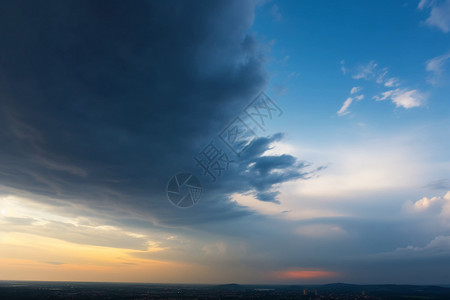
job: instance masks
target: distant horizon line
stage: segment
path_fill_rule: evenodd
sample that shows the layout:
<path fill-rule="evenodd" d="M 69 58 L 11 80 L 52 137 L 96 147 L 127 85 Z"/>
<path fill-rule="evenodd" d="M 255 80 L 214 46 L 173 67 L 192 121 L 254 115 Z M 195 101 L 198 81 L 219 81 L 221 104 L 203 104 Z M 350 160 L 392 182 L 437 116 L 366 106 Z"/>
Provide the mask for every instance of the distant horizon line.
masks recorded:
<path fill-rule="evenodd" d="M 335 282 L 325 283 L 321 284 L 307 283 L 233 283 L 235 282 L 229 283 L 174 283 L 152 282 L 139 282 L 107 281 L 85 281 L 63 280 L 16 280 L 0 279 L 0 283 L 5 282 L 30 283 L 77 283 L 100 284 L 139 284 L 146 285 L 144 284 L 155 285 L 180 285 L 203 286 L 228 286 L 232 285 L 243 286 L 316 286 L 339 285 L 362 286 L 429 286 L 435 286 L 447 288 L 450 288 L 450 283 L 442 284 L 419 284 L 397 283 L 357 283 Z"/>

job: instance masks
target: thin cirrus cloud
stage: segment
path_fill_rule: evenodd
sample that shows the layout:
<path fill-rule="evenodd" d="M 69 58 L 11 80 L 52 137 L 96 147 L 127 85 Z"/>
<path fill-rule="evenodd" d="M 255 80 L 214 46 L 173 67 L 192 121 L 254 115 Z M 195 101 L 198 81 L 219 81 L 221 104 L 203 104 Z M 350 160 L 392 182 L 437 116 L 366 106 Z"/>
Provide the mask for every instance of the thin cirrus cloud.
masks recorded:
<path fill-rule="evenodd" d="M 344 73 L 344 76 L 347 72 L 347 70 L 345 64 L 345 60 L 341 60 L 340 63 L 341 67 L 341 71 L 343 75 Z"/>
<path fill-rule="evenodd" d="M 344 102 L 342 106 L 338 112 L 336 113 L 340 116 L 343 116 L 349 114 L 350 112 L 349 113 L 348 109 L 353 101 L 353 99 L 352 97 L 348 97 Z"/>
<path fill-rule="evenodd" d="M 389 74 L 388 67 L 380 68 L 375 61 L 370 61 L 369 63 L 357 66 L 352 77 L 354 80 L 361 80 L 372 81 L 386 88 L 391 88 L 391 89 L 381 93 L 381 95 L 374 95 L 372 98 L 378 101 L 389 100 L 397 106 L 406 109 L 423 106 L 426 102 L 427 96 L 426 94 L 416 89 L 401 88 L 400 78 L 388 76 Z M 353 96 L 363 89 L 360 87 L 353 87 L 350 92 L 350 96 L 346 99 L 341 107 L 337 112 L 337 116 L 344 116 L 350 114 L 349 107 L 355 100 L 363 100 L 364 95 Z"/>
<path fill-rule="evenodd" d="M 434 85 L 441 84 L 439 83 L 443 82 L 443 78 L 446 78 L 446 69 L 450 60 L 450 50 L 449 52 L 431 59 L 426 62 L 426 70 L 431 73 L 429 77 L 428 78 L 428 82 Z"/>
<path fill-rule="evenodd" d="M 355 95 L 361 92 L 363 88 L 361 87 L 355 86 L 357 87 L 353 87 L 350 91 L 350 94 L 351 96 L 347 98 L 344 102 L 342 106 L 337 113 L 339 115 L 337 116 L 342 116 L 346 115 L 350 113 L 349 108 L 351 104 L 352 104 L 354 100 L 359 101 L 363 99 L 364 97 L 364 95 L 363 94 Z"/>
<path fill-rule="evenodd" d="M 362 64 L 358 65 L 352 77 L 353 79 L 357 80 L 361 79 L 370 80 L 375 80 L 379 84 L 381 84 L 387 87 L 399 86 L 399 79 L 394 77 L 387 77 L 388 73 L 388 68 L 385 67 L 380 69 L 378 65 L 375 61 L 371 61 L 366 64 Z"/>
<path fill-rule="evenodd" d="M 378 66 L 374 61 L 370 61 L 367 65 L 359 65 L 357 69 L 357 72 L 353 75 L 352 76 L 353 79 L 367 79 L 365 80 L 373 79 L 377 74 L 377 66 Z"/>
<path fill-rule="evenodd" d="M 388 99 L 392 101 L 397 107 L 402 107 L 406 109 L 422 106 L 426 100 L 426 95 L 415 89 L 410 90 L 408 89 L 396 89 L 383 92 L 381 96 L 374 96 L 374 99 L 378 101 L 388 100 Z"/>
<path fill-rule="evenodd" d="M 280 11 L 278 5 L 274 4 L 271 8 L 270 10 L 270 14 L 271 16 L 274 20 L 279 22 L 282 21 L 283 17 Z"/>
<path fill-rule="evenodd" d="M 360 87 L 353 87 L 350 92 L 351 95 L 355 94 L 361 91 L 363 89 Z"/>
<path fill-rule="evenodd" d="M 448 33 L 450 30 L 450 0 L 421 0 L 417 7 L 421 10 L 425 9 L 430 10 L 430 16 L 426 19 L 425 23 L 429 26 L 438 28 L 444 32 L 444 33 Z"/>

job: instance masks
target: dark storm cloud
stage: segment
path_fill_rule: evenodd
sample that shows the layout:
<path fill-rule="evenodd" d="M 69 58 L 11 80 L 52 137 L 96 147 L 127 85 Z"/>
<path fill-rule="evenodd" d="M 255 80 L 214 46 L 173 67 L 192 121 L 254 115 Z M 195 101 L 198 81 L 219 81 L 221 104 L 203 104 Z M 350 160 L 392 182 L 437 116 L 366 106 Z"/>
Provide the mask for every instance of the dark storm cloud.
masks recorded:
<path fill-rule="evenodd" d="M 88 204 L 91 208 L 114 214 L 121 207 L 134 207 L 144 215 L 150 211 L 161 220 L 177 222 L 182 212 L 175 212 L 168 204 L 164 193 L 166 182 L 175 172 L 193 167 L 192 158 L 210 138 L 222 129 L 225 123 L 266 85 L 263 49 L 250 32 L 255 5 L 254 1 L 141 1 L 137 2 L 109 1 L 3 1 L 0 5 L 0 101 L 1 108 L 0 133 L 0 185 L 37 194 Z M 303 176 L 297 169 L 303 167 L 291 155 L 260 157 L 270 143 L 282 137 L 278 136 L 256 140 L 243 160 L 230 176 L 204 196 L 210 201 L 202 207 L 210 213 L 198 219 L 195 212 L 191 219 L 200 222 L 206 219 L 229 218 L 249 214 L 235 205 L 219 202 L 233 192 L 255 190 L 258 198 L 264 201 L 277 201 L 274 185 Z"/>
<path fill-rule="evenodd" d="M 280 156 L 266 156 L 255 159 L 254 164 L 250 168 L 250 170 L 261 175 L 262 176 L 266 176 L 270 171 L 274 170 L 283 169 L 290 166 L 294 164 L 296 160 L 293 156 L 284 154 Z"/>
<path fill-rule="evenodd" d="M 244 192 L 248 190 L 254 190 L 256 198 L 262 201 L 279 203 L 276 197 L 279 192 L 273 189 L 280 183 L 301 178 L 306 179 L 316 171 L 304 171 L 309 164 L 297 161 L 295 157 L 286 154 L 280 155 L 266 155 L 262 156 L 265 151 L 271 149 L 272 144 L 279 141 L 284 137 L 279 133 L 269 137 L 262 137 L 255 140 L 244 153 L 243 157 L 239 162 L 238 173 L 232 175 L 231 180 L 237 178 L 236 182 L 227 182 L 227 185 L 234 186 L 237 191 Z"/>

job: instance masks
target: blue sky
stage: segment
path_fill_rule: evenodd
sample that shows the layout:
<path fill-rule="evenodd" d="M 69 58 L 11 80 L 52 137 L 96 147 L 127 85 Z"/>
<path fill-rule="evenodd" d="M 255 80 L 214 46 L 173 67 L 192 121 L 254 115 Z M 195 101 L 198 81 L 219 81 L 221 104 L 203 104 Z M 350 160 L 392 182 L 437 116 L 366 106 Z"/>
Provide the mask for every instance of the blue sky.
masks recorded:
<path fill-rule="evenodd" d="M 375 283 L 448 284 L 450 261 L 450 57 L 450 0 L 412 1 L 180 1 L 135 3 L 74 1 L 38 5 L 17 1 L 0 4 L 0 71 L 1 137 L 0 158 L 0 264 L 0 279 L 220 283 L 326 283 L 330 282 Z M 284 112 L 269 121 L 265 132 L 254 128 L 258 135 L 240 156 L 235 156 L 218 137 L 236 116 L 245 119 L 244 108 L 263 90 Z M 179 209 L 167 200 L 167 181 L 179 171 L 190 172 L 200 179 L 203 189 L 200 201 L 190 208 Z M 193 160 L 211 140 L 234 160 L 214 183 Z"/>

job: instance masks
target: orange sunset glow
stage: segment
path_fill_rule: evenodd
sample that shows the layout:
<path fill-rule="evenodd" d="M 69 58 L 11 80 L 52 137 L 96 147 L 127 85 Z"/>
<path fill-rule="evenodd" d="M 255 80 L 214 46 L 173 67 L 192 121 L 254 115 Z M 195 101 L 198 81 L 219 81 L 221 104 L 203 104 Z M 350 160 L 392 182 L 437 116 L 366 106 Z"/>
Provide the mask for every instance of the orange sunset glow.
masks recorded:
<path fill-rule="evenodd" d="M 274 273 L 274 277 L 280 279 L 331 279 L 338 276 L 339 274 L 335 272 L 319 270 L 287 270 L 283 271 L 279 271 Z"/>

